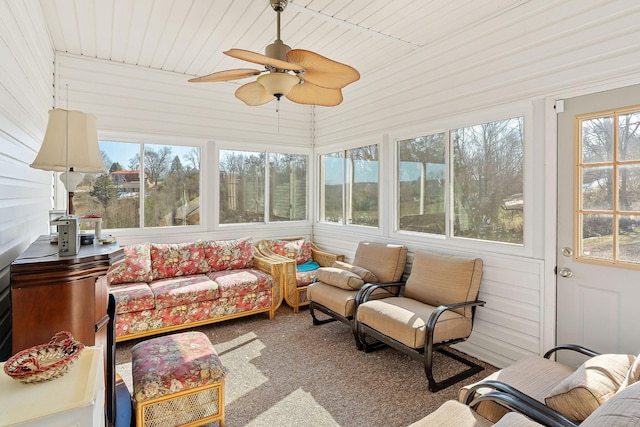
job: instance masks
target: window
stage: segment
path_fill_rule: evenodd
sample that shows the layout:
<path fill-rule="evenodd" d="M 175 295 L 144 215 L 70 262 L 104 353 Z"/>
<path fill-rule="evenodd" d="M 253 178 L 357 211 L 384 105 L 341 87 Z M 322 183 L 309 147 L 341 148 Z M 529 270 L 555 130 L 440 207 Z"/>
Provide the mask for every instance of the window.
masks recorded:
<path fill-rule="evenodd" d="M 451 140 L 453 147 L 453 209 L 454 219 L 453 236 L 508 243 L 523 244 L 523 214 L 524 200 L 523 191 L 524 119 L 520 117 L 451 130 Z"/>
<path fill-rule="evenodd" d="M 412 231 L 444 235 L 446 231 L 445 204 L 446 185 L 445 158 L 446 139 L 444 132 L 420 137 L 397 141 L 398 164 L 399 230 Z"/>
<path fill-rule="evenodd" d="M 369 145 L 348 150 L 322 155 L 320 159 L 321 191 L 320 210 L 320 220 L 326 222 L 377 227 L 379 219 L 379 168 L 378 145 Z"/>
<path fill-rule="evenodd" d="M 307 219 L 307 168 L 308 156 L 291 154 L 241 151 L 219 150 L 219 170 L 220 224 L 231 224 L 265 222 L 265 218 L 272 222 L 302 220 Z M 269 202 L 265 203 L 265 182 L 269 182 Z M 268 214 L 265 213 L 265 205 L 269 208 Z M 268 158 L 270 167 L 265 164 Z"/>
<path fill-rule="evenodd" d="M 269 218 L 270 221 L 282 221 L 303 220 L 307 220 L 307 156 L 303 155 L 271 153 L 269 156 L 269 196 L 270 201 Z"/>
<path fill-rule="evenodd" d="M 631 110 L 615 111 L 577 118 L 579 129 L 579 162 L 576 167 L 576 181 L 581 189 L 575 222 L 581 230 L 575 235 L 583 237 L 576 245 L 580 249 L 578 257 L 580 260 L 640 265 L 640 234 L 638 230 L 638 220 L 640 214 L 640 111 L 636 108 Z"/>
<path fill-rule="evenodd" d="M 523 244 L 524 171 L 523 166 L 524 144 L 524 117 L 519 117 L 450 130 L 397 141 L 398 230 L 506 243 Z M 451 181 L 447 180 L 447 160 L 451 171 Z M 448 159 L 446 147 L 447 142 L 450 146 Z M 452 226 L 446 228 L 448 217 Z"/>
<path fill-rule="evenodd" d="M 74 199 L 76 215 L 98 214 L 103 218 L 102 227 L 107 229 L 193 225 L 200 225 L 200 151 L 198 147 L 171 145 L 128 143 L 124 142 L 100 141 L 99 143 L 107 173 L 96 175 L 87 175 L 76 192 Z M 141 210 L 142 199 L 145 204 Z"/>

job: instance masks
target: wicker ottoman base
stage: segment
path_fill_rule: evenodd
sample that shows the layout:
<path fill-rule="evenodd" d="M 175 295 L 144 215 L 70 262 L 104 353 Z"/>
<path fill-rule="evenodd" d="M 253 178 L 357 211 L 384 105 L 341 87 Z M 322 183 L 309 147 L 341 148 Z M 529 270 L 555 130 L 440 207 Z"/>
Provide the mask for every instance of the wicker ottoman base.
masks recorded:
<path fill-rule="evenodd" d="M 152 339 L 142 342 L 132 348 L 132 365 L 136 414 L 136 426 L 143 427 L 192 426 L 218 421 L 220 426 L 224 426 L 224 378 L 225 370 L 208 338 L 200 332 L 186 332 Z"/>

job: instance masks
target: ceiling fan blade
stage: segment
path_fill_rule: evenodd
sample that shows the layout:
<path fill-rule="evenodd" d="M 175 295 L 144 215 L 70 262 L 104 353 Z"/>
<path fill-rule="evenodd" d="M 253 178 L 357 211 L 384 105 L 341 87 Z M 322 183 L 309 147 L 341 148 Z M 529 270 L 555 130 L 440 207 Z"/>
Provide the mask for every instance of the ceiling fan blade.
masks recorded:
<path fill-rule="evenodd" d="M 287 60 L 300 66 L 306 71 L 301 77 L 305 80 L 309 81 L 319 86 L 326 88 L 338 89 L 358 80 L 360 76 L 359 72 L 351 66 L 332 60 L 311 51 L 300 49 L 292 49 L 286 55 Z"/>
<path fill-rule="evenodd" d="M 278 69 L 294 71 L 302 71 L 303 67 L 294 63 L 272 58 L 258 53 L 246 50 L 234 48 L 224 52 L 226 55 L 246 61 L 263 65 L 269 65 Z"/>
<path fill-rule="evenodd" d="M 235 93 L 235 96 L 246 104 L 250 106 L 256 106 L 260 105 L 265 104 L 276 98 L 267 92 L 265 88 L 260 83 L 256 82 L 252 82 L 244 85 L 237 89 Z"/>
<path fill-rule="evenodd" d="M 260 70 L 244 68 L 240 69 L 234 69 L 217 72 L 212 73 L 207 75 L 195 78 L 188 80 L 190 82 L 211 82 L 222 81 L 237 80 L 242 79 L 261 74 Z"/>
<path fill-rule="evenodd" d="M 340 89 L 326 88 L 318 86 L 308 81 L 306 81 L 302 84 L 295 85 L 286 96 L 286 98 L 295 103 L 325 106 L 335 106 L 341 103 L 343 99 L 342 93 Z"/>

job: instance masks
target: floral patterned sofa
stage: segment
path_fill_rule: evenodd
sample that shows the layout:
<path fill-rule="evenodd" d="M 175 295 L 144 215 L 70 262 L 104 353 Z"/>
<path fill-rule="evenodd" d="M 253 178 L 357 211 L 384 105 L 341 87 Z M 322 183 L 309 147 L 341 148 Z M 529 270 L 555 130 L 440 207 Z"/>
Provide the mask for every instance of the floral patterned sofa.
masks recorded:
<path fill-rule="evenodd" d="M 114 295 L 116 302 L 116 341 L 122 341 L 258 313 L 267 313 L 271 320 L 281 300 L 280 290 L 284 274 L 284 264 L 264 257 L 255 252 L 251 237 L 233 240 L 210 240 L 173 244 L 142 243 L 123 247 L 126 259 L 115 266 L 105 275 L 97 280 L 107 280 L 109 292 Z"/>

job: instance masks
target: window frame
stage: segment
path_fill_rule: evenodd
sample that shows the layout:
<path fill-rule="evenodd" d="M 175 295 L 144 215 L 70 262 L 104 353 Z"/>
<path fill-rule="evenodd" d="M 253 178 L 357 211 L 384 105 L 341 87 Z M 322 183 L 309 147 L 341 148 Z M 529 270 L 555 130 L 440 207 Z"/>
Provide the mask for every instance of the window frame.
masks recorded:
<path fill-rule="evenodd" d="M 544 148 L 534 152 L 534 135 L 533 131 L 534 109 L 532 103 L 516 103 L 499 107 L 441 119 L 421 126 L 415 126 L 390 133 L 389 137 L 392 153 L 391 170 L 393 181 L 389 196 L 389 214 L 391 218 L 389 236 L 399 240 L 437 247 L 449 247 L 475 251 L 479 253 L 486 251 L 521 256 L 531 256 L 542 248 L 544 236 L 536 238 L 533 233 L 534 228 L 542 225 L 533 224 L 535 204 L 541 205 L 544 198 L 544 171 L 534 171 L 533 165 L 535 156 L 542 158 L 544 154 Z M 451 185 L 454 181 L 452 164 L 453 159 L 451 131 L 455 129 L 514 118 L 523 116 L 524 124 L 523 195 L 525 201 L 523 213 L 524 220 L 523 229 L 523 244 L 517 244 L 480 240 L 452 235 L 453 223 L 453 189 Z M 445 174 L 446 186 L 445 203 L 446 233 L 442 235 L 403 230 L 399 230 L 399 210 L 398 206 L 399 188 L 398 152 L 397 141 L 399 141 L 441 132 L 445 133 L 446 144 L 445 151 Z M 534 182 L 541 180 L 538 186 L 534 189 Z"/>
<path fill-rule="evenodd" d="M 186 233 L 197 233 L 206 231 L 208 226 L 207 222 L 209 209 L 204 199 L 205 193 L 204 182 L 210 182 L 206 166 L 207 142 L 201 139 L 177 136 L 132 134 L 130 133 L 98 131 L 98 141 L 105 141 L 138 144 L 143 147 L 145 144 L 152 145 L 199 147 L 201 159 L 199 183 L 200 189 L 200 225 L 184 225 L 153 227 L 147 227 L 103 229 L 104 233 L 115 235 L 120 240 L 135 239 L 137 240 L 150 237 L 154 237 L 161 233 L 163 236 L 182 235 Z M 65 209 L 66 197 L 64 185 L 56 186 L 55 205 L 57 209 Z M 139 213 L 142 222 L 144 215 L 143 199 L 141 201 L 141 207 Z M 60 181 L 57 175 L 55 181 Z M 142 161 L 141 168 L 145 166 Z"/>
<path fill-rule="evenodd" d="M 383 207 L 383 197 L 387 190 L 383 188 L 384 182 L 380 178 L 385 169 L 388 162 L 387 157 L 388 153 L 385 149 L 386 134 L 382 138 L 378 137 L 374 138 L 363 138 L 355 139 L 349 143 L 333 144 L 318 148 L 314 153 L 314 163 L 316 172 L 313 177 L 314 187 L 314 198 L 317 202 L 317 206 L 315 206 L 313 222 L 316 227 L 331 229 L 338 227 L 342 229 L 350 229 L 356 232 L 366 235 L 383 235 L 387 227 L 386 221 L 387 221 L 386 211 Z M 357 224 L 347 223 L 346 219 L 347 209 L 346 193 L 347 167 L 343 168 L 342 187 L 343 185 L 342 210 L 345 217 L 341 223 L 321 221 L 322 216 L 323 202 L 321 195 L 324 182 L 322 178 L 322 156 L 328 154 L 339 152 L 346 153 L 342 158 L 345 163 L 348 158 L 346 154 L 348 151 L 356 148 L 376 145 L 378 152 L 378 224 L 376 227 Z"/>

